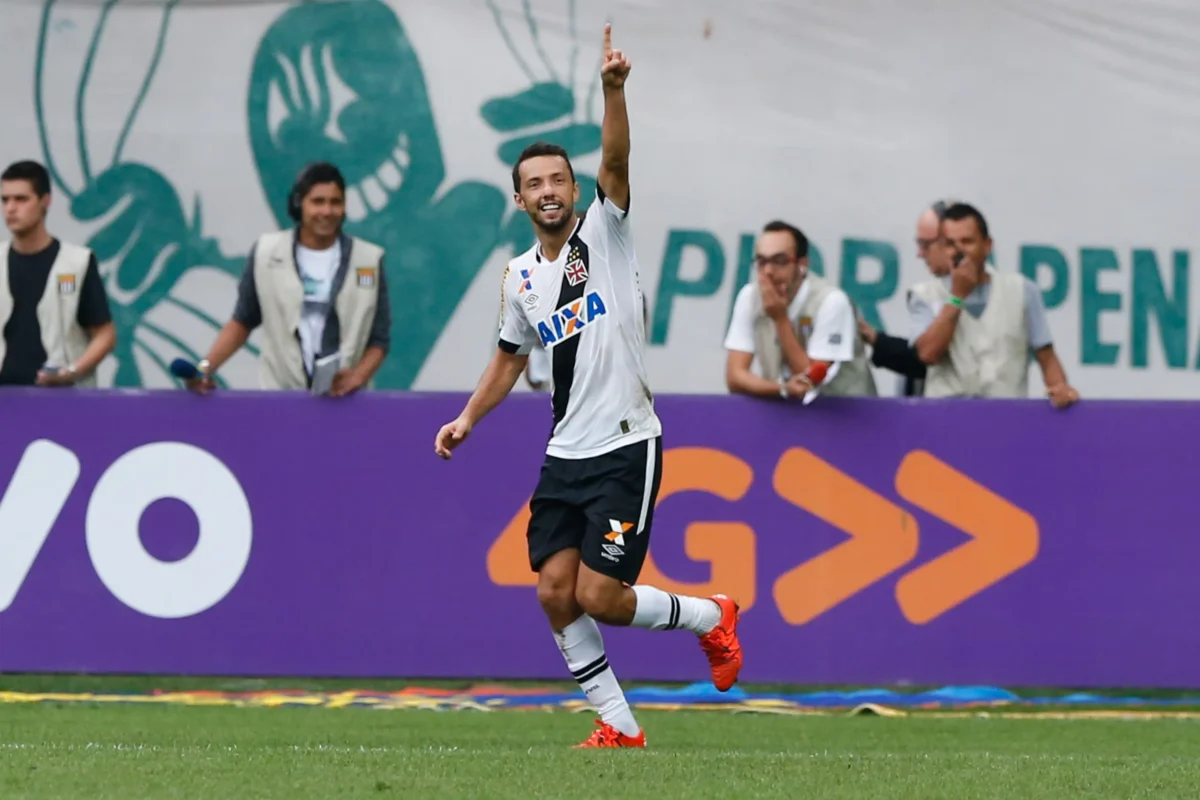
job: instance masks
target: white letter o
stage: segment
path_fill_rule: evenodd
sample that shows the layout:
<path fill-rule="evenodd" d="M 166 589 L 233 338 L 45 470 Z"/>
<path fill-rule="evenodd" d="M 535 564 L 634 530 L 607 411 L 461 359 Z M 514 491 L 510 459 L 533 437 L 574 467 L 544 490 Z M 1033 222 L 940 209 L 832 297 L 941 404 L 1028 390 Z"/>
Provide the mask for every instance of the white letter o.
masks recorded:
<path fill-rule="evenodd" d="M 97 482 L 86 513 L 86 542 L 94 568 L 109 591 L 126 605 L 147 616 L 172 619 L 196 615 L 219 603 L 237 584 L 249 560 L 252 542 L 252 518 L 249 503 L 236 476 L 219 460 L 206 451 L 185 443 L 161 442 L 134 448 L 112 464 Z M 187 503 L 199 521 L 199 538 L 192 552 L 182 560 L 172 563 L 160 561 L 145 550 L 139 535 L 139 518 L 152 503 L 169 497 Z"/>

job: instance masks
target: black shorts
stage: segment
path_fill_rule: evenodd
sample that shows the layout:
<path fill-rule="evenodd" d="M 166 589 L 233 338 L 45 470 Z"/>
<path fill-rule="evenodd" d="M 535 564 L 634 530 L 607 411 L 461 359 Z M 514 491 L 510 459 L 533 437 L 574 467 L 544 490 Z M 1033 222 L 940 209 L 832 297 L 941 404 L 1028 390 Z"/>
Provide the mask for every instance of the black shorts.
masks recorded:
<path fill-rule="evenodd" d="M 531 517 L 527 533 L 531 568 L 537 572 L 548 558 L 560 551 L 573 548 L 581 550 L 581 560 L 590 569 L 629 584 L 636 583 L 648 551 L 651 526 L 662 474 L 662 442 L 660 436 L 587 459 L 545 458 L 538 483 L 530 502 Z"/>

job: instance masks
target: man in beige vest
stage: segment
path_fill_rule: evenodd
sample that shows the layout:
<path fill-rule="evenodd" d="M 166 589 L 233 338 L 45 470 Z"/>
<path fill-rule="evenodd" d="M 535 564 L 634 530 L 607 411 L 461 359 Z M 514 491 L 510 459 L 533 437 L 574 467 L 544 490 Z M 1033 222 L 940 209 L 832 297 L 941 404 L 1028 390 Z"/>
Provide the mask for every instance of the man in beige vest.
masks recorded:
<path fill-rule="evenodd" d="M 1027 396 L 1030 352 L 1039 364 L 1051 403 L 1061 409 L 1076 402 L 1080 396 L 1067 382 L 1066 374 L 1054 351 L 1039 287 L 1020 273 L 993 270 L 985 263 L 993 248 L 986 221 L 978 210 L 962 202 L 947 208 L 941 224 L 941 237 L 953 255 L 950 275 L 918 283 L 908 293 L 917 353 L 928 366 L 925 388 L 925 397 L 995 397 L 1022 398 Z"/>
<path fill-rule="evenodd" d="M 927 370 L 908 338 L 888 334 L 877 330 L 864 319 L 859 318 L 860 335 L 871 348 L 871 362 L 874 366 L 890 370 L 904 377 L 901 394 L 905 396 L 921 396 L 924 391 L 924 382 Z M 923 210 L 917 219 L 916 233 L 917 255 L 926 264 L 929 271 L 935 278 L 948 275 L 951 267 L 948 249 L 940 238 L 941 220 L 946 210 L 957 201 L 939 200 Z"/>
<path fill-rule="evenodd" d="M 46 219 L 51 200 L 50 177 L 45 167 L 31 160 L 11 164 L 0 176 L 0 195 L 6 224 L 13 237 L 10 242 L 0 242 L 0 385 L 36 386 L 96 386 L 95 369 L 116 346 L 116 334 L 96 256 L 90 249 L 59 241 L 47 232 Z"/>
<path fill-rule="evenodd" d="M 248 257 L 232 319 L 221 331 L 206 358 L 199 363 L 200 378 L 188 382 L 190 387 L 203 393 L 214 387 L 213 375 L 247 340 L 251 332 L 261 325 L 263 332 L 260 360 L 260 388 L 270 390 L 326 390 L 324 377 L 333 374 L 327 393 L 338 398 L 370 385 L 389 348 L 391 321 L 382 247 L 342 232 L 345 215 L 345 180 L 334 164 L 318 162 L 307 167 L 300 175 L 289 198 L 289 213 L 298 224 L 296 228 L 260 236 Z"/>
<path fill-rule="evenodd" d="M 765 226 L 755 248 L 756 276 L 738 292 L 725 342 L 727 354 L 726 383 L 730 392 L 766 397 L 801 398 L 806 405 L 822 393 L 832 395 L 876 396 L 877 392 L 851 300 L 844 291 L 808 270 L 808 240 L 800 230 L 783 221 L 772 221 Z"/>

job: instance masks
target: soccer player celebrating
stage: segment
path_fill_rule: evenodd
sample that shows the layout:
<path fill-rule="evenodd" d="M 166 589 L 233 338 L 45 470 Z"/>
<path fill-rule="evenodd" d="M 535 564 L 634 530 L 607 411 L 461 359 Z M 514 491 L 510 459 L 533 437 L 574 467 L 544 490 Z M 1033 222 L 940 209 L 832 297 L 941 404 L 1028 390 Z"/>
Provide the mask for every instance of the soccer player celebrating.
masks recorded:
<path fill-rule="evenodd" d="M 553 425 L 538 483 L 532 497 L 527 535 L 531 568 L 538 573 L 537 594 L 567 665 L 600 716 L 596 732 L 578 747 L 645 747 L 645 735 L 634 718 L 606 655 L 598 623 L 658 630 L 683 629 L 695 633 L 710 665 L 713 684 L 722 692 L 734 685 L 743 662 L 737 633 L 739 606 L 724 595 L 702 598 L 674 595 L 636 582 L 646 556 L 662 468 L 661 423 L 655 412 L 644 363 L 645 327 L 642 293 L 628 219 L 630 139 L 624 89 L 631 62 L 611 45 L 611 26 L 605 25 L 602 78 L 605 107 L 596 196 L 583 216 L 575 212 L 580 190 L 565 149 L 548 143 L 533 143 L 519 157 L 513 171 L 515 202 L 532 220 L 538 243 L 509 263 L 502 284 L 503 299 L 497 350 L 460 416 L 440 429 L 435 440 L 435 453 L 447 460 L 480 420 L 505 398 L 522 374 L 531 348 L 539 341 L 551 354 Z"/>

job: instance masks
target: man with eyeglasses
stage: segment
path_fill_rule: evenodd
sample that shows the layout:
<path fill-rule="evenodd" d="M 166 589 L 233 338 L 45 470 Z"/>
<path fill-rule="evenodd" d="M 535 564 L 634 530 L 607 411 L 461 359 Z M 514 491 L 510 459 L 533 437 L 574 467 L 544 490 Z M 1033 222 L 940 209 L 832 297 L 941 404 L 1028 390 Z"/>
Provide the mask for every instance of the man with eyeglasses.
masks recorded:
<path fill-rule="evenodd" d="M 860 318 L 858 323 L 861 336 L 871 348 L 871 362 L 874 366 L 898 373 L 904 378 L 902 392 L 904 396 L 920 396 L 924 394 L 924 385 L 927 368 L 916 352 L 916 348 L 905 338 L 891 335 L 877 330 L 867 322 Z M 938 201 L 923 210 L 917 221 L 916 241 L 918 257 L 924 261 L 933 277 L 938 280 L 949 274 L 951 266 L 949 250 L 940 237 L 940 225 L 947 209 L 958 201 L 948 199 Z"/>
<path fill-rule="evenodd" d="M 847 293 L 808 270 L 808 239 L 798 228 L 782 221 L 772 221 L 764 227 L 755 247 L 755 277 L 738 292 L 725 342 L 727 352 L 726 381 L 729 392 L 765 397 L 800 398 L 807 405 L 820 394 L 864 396 L 875 396 L 877 392 L 858 327 L 854 306 Z"/>

